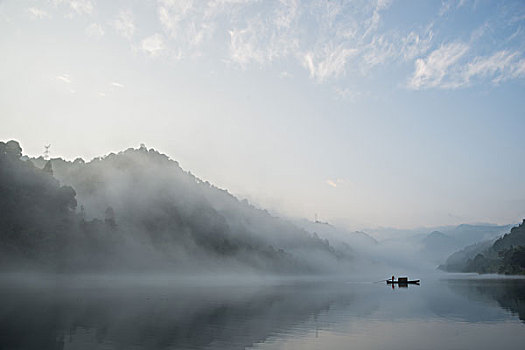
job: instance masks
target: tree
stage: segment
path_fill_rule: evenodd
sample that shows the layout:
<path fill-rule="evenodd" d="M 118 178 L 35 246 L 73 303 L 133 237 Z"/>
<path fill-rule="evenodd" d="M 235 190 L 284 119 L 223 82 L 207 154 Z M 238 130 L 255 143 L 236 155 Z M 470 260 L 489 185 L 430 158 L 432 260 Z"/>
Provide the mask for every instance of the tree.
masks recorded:
<path fill-rule="evenodd" d="M 110 206 L 106 208 L 105 215 L 105 220 L 106 224 L 112 228 L 112 229 L 116 228 L 115 214 L 114 209 Z"/>
<path fill-rule="evenodd" d="M 17 141 L 11 140 L 6 143 L 0 142 L 0 156 L 9 159 L 13 160 L 16 159 L 20 159 L 22 155 L 22 149 Z"/>
<path fill-rule="evenodd" d="M 45 165 L 43 169 L 43 171 L 51 175 L 53 175 L 53 172 L 51 160 L 48 160 Z"/>

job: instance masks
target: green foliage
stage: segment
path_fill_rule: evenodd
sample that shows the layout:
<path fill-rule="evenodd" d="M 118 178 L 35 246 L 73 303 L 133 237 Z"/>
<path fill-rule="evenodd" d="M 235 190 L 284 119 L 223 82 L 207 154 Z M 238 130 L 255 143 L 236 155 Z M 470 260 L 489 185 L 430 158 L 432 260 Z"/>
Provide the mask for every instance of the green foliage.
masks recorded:
<path fill-rule="evenodd" d="M 481 254 L 477 254 L 474 259 L 469 260 L 465 268 L 464 272 L 492 273 L 498 272 L 499 264 L 498 260 L 488 258 Z"/>
<path fill-rule="evenodd" d="M 484 244 L 469 249 L 468 247 L 462 252 L 455 253 L 447 260 L 447 264 L 441 268 L 450 271 L 486 273 L 497 273 L 513 275 L 520 274 L 525 274 L 525 220 L 519 226 L 512 228 L 510 232 L 497 240 L 488 247 Z"/>
<path fill-rule="evenodd" d="M 11 265 L 21 266 L 36 265 L 42 268 L 53 268 L 61 270 L 70 268 L 95 252 L 86 248 L 86 242 L 90 239 L 86 234 L 85 227 L 80 226 L 80 217 L 75 212 L 77 205 L 75 190 L 70 186 L 61 186 L 52 174 L 50 165 L 46 166 L 46 170 L 37 168 L 30 162 L 21 160 L 21 149 L 17 141 L 10 141 L 6 143 L 0 142 L 0 213 L 0 267 L 7 268 Z M 91 226 L 95 226 L 98 232 L 108 231 L 105 224 L 93 222 Z"/>
<path fill-rule="evenodd" d="M 335 250 L 329 243 L 261 210 L 255 208 L 246 201 L 240 201 L 226 191 L 215 187 L 182 170 L 177 162 L 156 151 L 142 147 L 95 159 L 87 163 L 79 159 L 69 162 L 59 159 L 46 160 L 41 157 L 30 161 L 21 160 L 22 151 L 17 142 L 0 143 L 0 208 L 4 214 L 0 219 L 0 251 L 3 255 L 0 267 L 25 261 L 29 264 L 54 268 L 60 270 L 122 268 L 130 269 L 162 267 L 166 268 L 197 269 L 235 266 L 249 269 L 294 273 L 326 270 L 348 259 L 344 254 Z M 77 214 L 77 201 L 80 208 Z"/>
<path fill-rule="evenodd" d="M 520 274 L 525 274 L 525 246 L 520 246 L 514 247 L 501 251 L 500 255 L 502 259 L 501 265 L 498 272 L 505 274 L 511 274 L 515 275 Z"/>

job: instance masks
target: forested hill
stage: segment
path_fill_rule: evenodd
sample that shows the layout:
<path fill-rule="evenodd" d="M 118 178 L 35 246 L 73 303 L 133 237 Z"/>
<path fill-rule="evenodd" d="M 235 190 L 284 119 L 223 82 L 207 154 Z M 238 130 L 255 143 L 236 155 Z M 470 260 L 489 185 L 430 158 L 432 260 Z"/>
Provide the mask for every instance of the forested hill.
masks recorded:
<path fill-rule="evenodd" d="M 0 223 L 0 248 L 4 253 L 1 266 L 9 266 L 13 262 L 64 269 L 142 269 L 157 268 L 186 271 L 212 271 L 220 269 L 232 272 L 249 270 L 288 273 L 305 273 L 333 271 L 347 267 L 351 259 L 348 251 L 337 251 L 326 241 L 249 204 L 181 169 L 177 162 L 154 150 L 141 147 L 95 159 L 87 163 L 80 159 L 70 162 L 59 159 L 46 160 L 40 158 L 24 161 L 18 143 L 11 141 L 1 144 L 1 209 L 9 208 Z"/>
<path fill-rule="evenodd" d="M 76 207 L 75 191 L 71 187 L 61 186 L 57 180 L 50 175 L 48 168 L 44 171 L 35 167 L 29 162 L 20 161 L 22 150 L 17 142 L 11 141 L 6 143 L 0 142 L 0 264 L 3 268 L 16 266 L 21 267 L 30 264 L 48 264 L 52 262 L 56 265 L 63 261 L 68 239 L 76 228 L 77 220 L 74 212 Z"/>
<path fill-rule="evenodd" d="M 445 264 L 439 268 L 447 271 L 456 272 L 500 273 L 507 274 L 525 274 L 525 219 L 521 224 L 511 229 L 509 233 L 498 239 L 492 242 L 486 242 L 467 247 L 461 251 L 455 253 L 450 256 Z"/>

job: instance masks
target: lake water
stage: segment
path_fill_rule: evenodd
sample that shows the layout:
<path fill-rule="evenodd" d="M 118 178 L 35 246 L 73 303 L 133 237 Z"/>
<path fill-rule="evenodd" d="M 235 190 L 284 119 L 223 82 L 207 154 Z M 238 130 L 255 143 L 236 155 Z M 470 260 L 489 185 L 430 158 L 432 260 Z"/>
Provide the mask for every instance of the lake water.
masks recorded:
<path fill-rule="evenodd" d="M 187 280 L 157 276 L 84 276 L 80 277 L 28 275 L 0 275 L 0 349 L 279 349 L 523 349 L 525 342 L 525 279 L 489 279 L 469 276 L 447 275 L 423 278 L 420 286 L 411 285 L 407 288 L 393 288 L 383 283 L 363 280 L 329 282 L 316 280 L 304 281 L 265 280 L 229 282 L 219 279 L 211 281 Z"/>

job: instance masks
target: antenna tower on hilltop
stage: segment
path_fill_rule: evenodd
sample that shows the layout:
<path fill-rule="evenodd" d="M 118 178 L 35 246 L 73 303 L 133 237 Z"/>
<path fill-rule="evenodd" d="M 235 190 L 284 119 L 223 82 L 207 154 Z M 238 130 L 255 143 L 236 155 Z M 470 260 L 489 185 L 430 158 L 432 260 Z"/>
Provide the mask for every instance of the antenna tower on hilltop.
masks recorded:
<path fill-rule="evenodd" d="M 47 160 L 49 159 L 50 151 L 51 144 L 49 144 L 44 146 L 45 149 L 44 154 L 44 159 Z"/>

